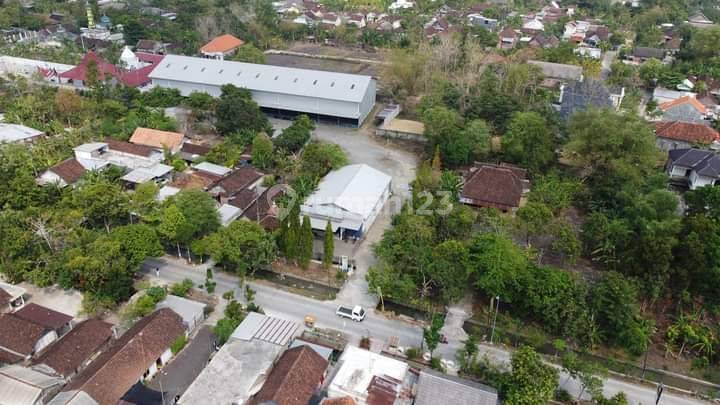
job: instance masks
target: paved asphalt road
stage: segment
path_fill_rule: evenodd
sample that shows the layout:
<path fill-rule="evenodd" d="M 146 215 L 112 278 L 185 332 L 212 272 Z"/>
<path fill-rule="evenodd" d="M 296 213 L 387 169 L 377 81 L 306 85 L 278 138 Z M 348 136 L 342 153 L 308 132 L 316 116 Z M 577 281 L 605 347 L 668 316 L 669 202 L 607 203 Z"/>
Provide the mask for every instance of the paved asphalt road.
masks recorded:
<path fill-rule="evenodd" d="M 420 346 L 422 338 L 422 326 L 394 320 L 390 320 L 369 310 L 365 320 L 360 323 L 344 320 L 335 315 L 336 303 L 331 301 L 319 301 L 260 284 L 251 282 L 251 287 L 257 291 L 255 302 L 269 315 L 302 323 L 305 315 L 311 314 L 317 317 L 317 327 L 337 329 L 346 333 L 357 343 L 361 336 L 370 335 L 372 339 L 384 342 L 391 336 L 399 337 L 401 346 Z M 149 277 L 155 277 L 154 267 L 160 267 L 160 278 L 170 283 L 178 282 L 188 277 L 198 284 L 203 284 L 205 275 L 204 267 L 194 267 L 159 259 L 148 259 L 145 264 L 143 270 Z M 655 403 L 655 388 L 626 382 L 618 379 L 609 378 L 604 381 L 604 392 L 606 396 L 612 396 L 621 391 L 625 393 L 630 404 L 640 404 L 651 405 Z M 486 356 L 493 364 L 509 366 L 511 353 L 501 348 L 482 344 L 479 347 L 479 356 Z M 216 291 L 218 295 L 231 290 L 235 291 L 236 297 L 243 297 L 236 278 L 225 274 L 215 274 Z M 687 397 L 671 394 L 666 390 L 660 402 L 662 404 L 701 404 L 705 402 Z M 449 344 L 440 345 L 436 353 L 446 359 L 454 359 L 454 353 L 461 347 L 462 342 L 450 340 Z M 560 373 L 560 386 L 576 397 L 581 391 L 579 383 Z"/>

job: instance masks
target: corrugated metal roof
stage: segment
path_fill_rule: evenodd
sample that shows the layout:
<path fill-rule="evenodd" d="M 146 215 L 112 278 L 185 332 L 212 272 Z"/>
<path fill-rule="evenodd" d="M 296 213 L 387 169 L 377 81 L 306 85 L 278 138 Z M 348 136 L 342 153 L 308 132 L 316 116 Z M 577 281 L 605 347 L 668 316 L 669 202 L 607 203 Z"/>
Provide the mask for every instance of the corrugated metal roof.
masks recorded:
<path fill-rule="evenodd" d="M 28 139 L 39 136 L 43 134 L 43 132 L 26 126 L 15 124 L 10 124 L 0 123 L 0 143 L 5 142 L 14 142 L 23 140 Z"/>
<path fill-rule="evenodd" d="M 256 64 L 174 55 L 167 55 L 149 76 L 153 79 L 169 80 L 218 86 L 229 84 L 255 91 L 355 102 L 361 102 L 367 91 L 372 79 L 370 76 L 348 74 Z"/>
<path fill-rule="evenodd" d="M 97 405 L 99 404 L 86 393 L 83 391 L 79 391 L 75 390 L 71 391 L 62 392 L 55 396 L 47 405 Z"/>
<path fill-rule="evenodd" d="M 298 323 L 253 312 L 250 312 L 240 325 L 236 328 L 231 337 L 234 339 L 249 341 L 255 339 L 278 345 L 287 345 L 288 341 L 293 337 L 298 327 Z"/>
<path fill-rule="evenodd" d="M 5 404 L 34 404 L 42 394 L 44 390 L 63 383 L 63 380 L 57 377 L 52 377 L 31 369 L 15 365 L 0 368 L 0 403 Z"/>
<path fill-rule="evenodd" d="M 323 178 L 315 192 L 307 198 L 302 208 L 303 213 L 314 213 L 325 216 L 331 212 L 353 221 L 357 221 L 356 215 L 363 219 L 368 218 L 390 184 L 392 177 L 365 164 L 354 164 L 331 172 Z M 333 206 L 340 208 L 340 210 L 327 210 Z"/>
<path fill-rule="evenodd" d="M 220 176 L 224 176 L 232 171 L 232 169 L 219 165 L 207 162 L 202 162 L 192 166 L 197 170 L 213 174 Z"/>

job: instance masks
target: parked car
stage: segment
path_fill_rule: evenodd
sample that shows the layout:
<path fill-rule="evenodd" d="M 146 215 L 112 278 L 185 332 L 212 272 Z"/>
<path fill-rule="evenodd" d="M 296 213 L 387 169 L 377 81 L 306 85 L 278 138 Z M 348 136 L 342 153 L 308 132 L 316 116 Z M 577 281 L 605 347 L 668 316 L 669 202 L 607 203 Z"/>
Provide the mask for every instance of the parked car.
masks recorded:
<path fill-rule="evenodd" d="M 360 322 L 365 319 L 366 312 L 361 306 L 357 305 L 353 307 L 344 306 L 340 305 L 337 310 L 336 313 L 338 316 L 350 319 L 356 322 Z"/>

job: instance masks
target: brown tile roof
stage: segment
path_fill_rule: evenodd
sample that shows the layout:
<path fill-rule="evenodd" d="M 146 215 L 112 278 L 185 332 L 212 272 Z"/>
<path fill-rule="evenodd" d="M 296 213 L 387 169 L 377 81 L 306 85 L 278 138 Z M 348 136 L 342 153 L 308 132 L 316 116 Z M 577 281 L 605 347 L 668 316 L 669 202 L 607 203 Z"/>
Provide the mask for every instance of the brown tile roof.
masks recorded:
<path fill-rule="evenodd" d="M 211 147 L 186 142 L 181 146 L 181 152 L 190 154 L 195 155 L 203 156 L 210 152 Z"/>
<path fill-rule="evenodd" d="M 251 166 L 244 166 L 227 175 L 208 188 L 211 190 L 219 186 L 218 195 L 231 196 L 246 188 L 255 182 L 264 175 Z"/>
<path fill-rule="evenodd" d="M 32 322 L 49 330 L 56 330 L 61 328 L 66 324 L 72 321 L 73 317 L 36 304 L 34 303 L 29 303 L 13 313 L 16 316 L 22 319 Z"/>
<path fill-rule="evenodd" d="M 205 189 L 219 180 L 222 177 L 207 173 L 196 171 L 191 173 L 177 173 L 174 180 L 170 185 L 182 189 Z"/>
<path fill-rule="evenodd" d="M 278 404 L 289 405 L 307 405 L 309 401 L 321 383 L 328 364 L 317 352 L 308 346 L 303 345 L 285 351 L 273 368 L 262 388 L 253 398 L 250 402 L 251 405 L 261 404 L 265 401 L 273 401 Z"/>
<path fill-rule="evenodd" d="M 120 152 L 137 155 L 139 156 L 148 157 L 152 155 L 154 151 L 154 149 L 148 146 L 129 143 L 129 142 L 118 141 L 110 138 L 108 138 L 104 141 L 108 144 L 109 149 Z"/>
<path fill-rule="evenodd" d="M 171 150 L 175 150 L 181 146 L 184 140 L 184 135 L 180 133 L 139 127 L 135 129 L 135 130 L 129 141 L 134 144 L 139 145 L 143 145 L 158 149 L 162 149 L 167 148 Z"/>
<path fill-rule="evenodd" d="M 12 298 L 12 296 L 4 290 L 5 289 L 0 288 L 0 311 L 4 310 L 6 306 L 8 306 Z"/>
<path fill-rule="evenodd" d="M 515 39 L 517 38 L 517 34 L 513 28 L 507 27 L 500 32 L 499 35 L 500 38 L 511 38 Z"/>
<path fill-rule="evenodd" d="M 322 405 L 356 405 L 356 402 L 349 396 L 345 396 L 347 397 L 333 398 L 324 400 L 321 404 Z"/>
<path fill-rule="evenodd" d="M 227 203 L 238 208 L 244 211 L 253 204 L 253 203 L 258 197 L 255 191 L 247 189 L 243 189 L 232 197 Z"/>
<path fill-rule="evenodd" d="M 245 42 L 229 34 L 224 34 L 213 39 L 205 45 L 200 49 L 201 52 L 212 53 L 221 52 L 223 53 L 228 52 L 243 45 Z"/>
<path fill-rule="evenodd" d="M 68 377 L 76 372 L 89 359 L 103 347 L 110 339 L 112 335 L 112 324 L 107 323 L 96 319 L 89 319 L 77 325 L 67 334 L 63 338 L 53 345 L 41 356 L 33 362 L 33 365 L 42 364 L 47 365 L 60 375 L 64 377 Z"/>
<path fill-rule="evenodd" d="M 367 405 L 393 405 L 398 395 L 401 384 L 400 380 L 384 375 L 380 376 L 373 376 L 367 390 L 368 394 L 367 399 Z"/>
<path fill-rule="evenodd" d="M 89 367 L 66 387 L 64 391 L 81 390 L 87 393 L 101 405 L 115 405 L 124 394 L 141 378 L 144 373 L 177 338 L 184 333 L 182 318 L 172 310 L 165 308 L 157 311 L 141 319 L 115 342 L 112 346 L 91 363 Z"/>
<path fill-rule="evenodd" d="M 73 184 L 76 182 L 85 174 L 86 170 L 75 158 L 69 158 L 49 168 L 50 171 L 58 175 L 65 183 L 69 184 Z"/>
<path fill-rule="evenodd" d="M 526 171 L 523 169 L 507 165 L 498 165 L 483 163 L 478 163 L 471 169 L 466 178 L 461 197 L 471 200 L 473 205 L 496 207 L 496 208 L 507 209 L 519 206 L 527 176 Z"/>
<path fill-rule="evenodd" d="M 655 134 L 659 137 L 684 141 L 692 143 L 709 144 L 719 139 L 719 135 L 717 131 L 710 127 L 702 124 L 677 121 L 669 121 L 656 123 L 655 128 Z"/>
<path fill-rule="evenodd" d="M 684 96 L 677 99 L 670 101 L 662 103 L 658 107 L 664 111 L 666 111 L 676 106 L 688 103 L 700 112 L 700 113 L 705 114 L 707 113 L 707 109 L 697 100 L 693 97 L 689 96 Z"/>
<path fill-rule="evenodd" d="M 284 195 L 284 191 L 276 188 L 269 188 L 262 193 L 243 213 L 243 217 L 252 221 L 257 222 L 267 230 L 273 230 L 278 228 L 280 223 L 277 217 L 277 212 L 278 208 L 271 203 L 277 202 L 277 199 Z"/>
<path fill-rule="evenodd" d="M 45 335 L 46 331 L 44 327 L 18 317 L 13 314 L 0 314 L 0 347 L 4 348 L 23 355 L 29 355 L 33 353 L 37 341 Z"/>

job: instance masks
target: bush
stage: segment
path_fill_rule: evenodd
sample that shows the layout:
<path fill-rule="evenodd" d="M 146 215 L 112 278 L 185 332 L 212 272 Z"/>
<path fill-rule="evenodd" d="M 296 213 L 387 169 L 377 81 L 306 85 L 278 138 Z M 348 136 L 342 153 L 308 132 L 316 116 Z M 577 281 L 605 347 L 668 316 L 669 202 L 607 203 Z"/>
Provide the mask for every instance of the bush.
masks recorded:
<path fill-rule="evenodd" d="M 193 286 L 193 281 L 189 279 L 184 279 L 182 282 L 173 284 L 170 288 L 170 294 L 181 297 L 186 297 L 189 293 Z"/>
<path fill-rule="evenodd" d="M 572 404 L 574 400 L 572 396 L 567 390 L 559 388 L 555 391 L 554 396 L 555 400 L 564 404 Z"/>
<path fill-rule="evenodd" d="M 410 347 L 406 349 L 405 354 L 409 360 L 415 360 L 421 358 L 422 354 L 419 348 L 414 347 Z"/>
<path fill-rule="evenodd" d="M 152 297 L 156 304 L 157 303 L 163 300 L 167 296 L 167 292 L 165 288 L 157 286 L 147 288 L 146 295 Z"/>
<path fill-rule="evenodd" d="M 262 308 L 258 305 L 253 302 L 249 302 L 247 306 L 247 311 L 250 312 L 254 312 L 264 314 L 264 312 Z"/>
<path fill-rule="evenodd" d="M 445 368 L 443 366 L 441 362 L 441 358 L 437 357 L 432 357 L 430 361 L 430 367 L 435 370 L 443 372 L 445 372 Z"/>
<path fill-rule="evenodd" d="M 186 345 L 188 341 L 188 340 L 184 333 L 183 335 L 179 336 L 172 344 L 170 348 L 173 354 L 176 354 L 182 350 Z"/>
<path fill-rule="evenodd" d="M 222 296 L 222 298 L 229 301 L 233 299 L 234 299 L 234 291 L 231 291 L 233 290 L 225 292 Z"/>

